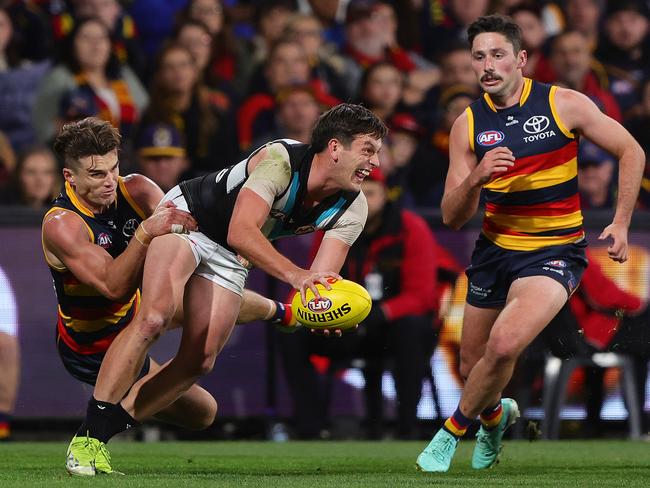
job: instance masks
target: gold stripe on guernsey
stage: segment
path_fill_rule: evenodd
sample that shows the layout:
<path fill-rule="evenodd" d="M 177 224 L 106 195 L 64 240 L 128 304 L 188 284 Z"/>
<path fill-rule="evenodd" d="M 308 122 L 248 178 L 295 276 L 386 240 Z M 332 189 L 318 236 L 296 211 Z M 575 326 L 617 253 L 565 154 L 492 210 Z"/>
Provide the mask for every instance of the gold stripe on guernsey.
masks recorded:
<path fill-rule="evenodd" d="M 504 214 L 495 214 L 491 212 L 485 212 L 485 218 L 500 227 L 514 232 L 533 233 L 564 229 L 568 229 L 581 226 L 583 220 L 581 211 L 577 211 L 566 215 L 532 216 L 519 216 Z"/>
<path fill-rule="evenodd" d="M 94 218 L 94 213 L 83 205 L 72 188 L 70 184 L 66 180 L 65 184 L 65 188 L 66 194 L 70 200 L 73 205 L 83 214 L 89 217 Z"/>
<path fill-rule="evenodd" d="M 94 233 L 90 227 L 81 216 L 70 210 L 62 207 L 53 207 L 47 211 L 42 220 L 45 221 L 45 218 L 51 213 L 58 210 L 68 212 L 79 217 L 86 228 L 91 242 L 94 242 Z M 61 272 L 67 270 L 67 266 L 59 266 L 52 263 L 48 258 L 44 242 L 43 229 L 41 235 L 41 242 L 44 255 L 46 263 L 53 269 Z"/>
<path fill-rule="evenodd" d="M 555 95 L 557 90 L 557 86 L 552 86 L 549 93 L 549 102 L 552 114 L 555 121 L 557 125 L 563 134 L 567 137 L 573 139 L 575 138 L 575 135 L 565 126 L 561 120 L 557 111 L 555 99 Z"/>
<path fill-rule="evenodd" d="M 465 110 L 467 116 L 468 132 L 469 143 L 471 151 L 473 152 L 475 151 L 474 140 L 474 120 L 473 113 L 469 105 Z"/>
<path fill-rule="evenodd" d="M 584 237 L 584 232 L 577 236 L 518 236 L 499 234 L 483 230 L 483 234 L 491 241 L 500 247 L 511 250 L 520 251 L 531 251 L 550 246 L 563 245 L 579 241 Z"/>
<path fill-rule="evenodd" d="M 524 85 L 521 96 L 520 97 L 519 106 L 523 106 L 529 97 L 530 94 L 532 89 L 532 79 L 528 78 L 524 78 Z"/>
<path fill-rule="evenodd" d="M 520 97 L 519 106 L 523 106 L 529 97 L 532 89 L 532 79 L 524 77 L 524 83 Z M 486 102 L 492 111 L 497 112 L 497 109 L 487 92 L 483 95 Z"/>
<path fill-rule="evenodd" d="M 144 212 L 135 201 L 130 194 L 124 182 L 122 177 L 119 177 L 118 184 L 123 194 L 127 201 L 136 213 L 144 220 L 147 218 Z"/>
<path fill-rule="evenodd" d="M 485 189 L 497 192 L 512 192 L 532 190 L 546 188 L 563 183 L 577 176 L 577 157 L 572 159 L 560 165 L 545 170 L 541 170 L 530 174 L 522 174 L 513 176 L 509 178 L 503 177 L 495 179 L 484 186 Z"/>
<path fill-rule="evenodd" d="M 133 295 L 131 300 L 117 311 L 104 317 L 89 320 L 75 319 L 69 316 L 64 315 L 59 306 L 59 311 L 66 326 L 76 332 L 96 332 L 106 327 L 117 323 L 128 313 L 137 297 L 137 293 Z"/>

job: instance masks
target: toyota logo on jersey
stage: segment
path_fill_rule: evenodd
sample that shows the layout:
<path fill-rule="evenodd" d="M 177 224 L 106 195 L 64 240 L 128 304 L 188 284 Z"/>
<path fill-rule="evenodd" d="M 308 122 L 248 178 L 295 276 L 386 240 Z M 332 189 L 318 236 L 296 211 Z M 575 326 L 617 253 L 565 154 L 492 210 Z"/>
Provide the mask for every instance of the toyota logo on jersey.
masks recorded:
<path fill-rule="evenodd" d="M 492 146 L 504 140 L 505 136 L 503 132 L 494 130 L 490 130 L 479 133 L 477 137 L 477 141 L 479 145 L 486 146 Z"/>
<path fill-rule="evenodd" d="M 524 123 L 523 127 L 524 131 L 530 134 L 536 134 L 541 132 L 547 129 L 550 123 L 549 119 L 545 116 L 536 115 L 531 117 Z"/>

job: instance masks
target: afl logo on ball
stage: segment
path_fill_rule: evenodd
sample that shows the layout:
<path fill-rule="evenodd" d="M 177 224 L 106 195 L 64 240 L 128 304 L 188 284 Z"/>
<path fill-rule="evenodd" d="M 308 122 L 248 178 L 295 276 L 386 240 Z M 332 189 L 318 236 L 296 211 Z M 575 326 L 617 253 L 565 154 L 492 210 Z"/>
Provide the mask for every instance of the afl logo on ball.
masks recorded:
<path fill-rule="evenodd" d="M 320 298 L 314 298 L 308 302 L 308 307 L 310 311 L 318 313 L 325 312 L 331 308 L 332 304 L 331 299 L 322 297 Z"/>
<path fill-rule="evenodd" d="M 494 130 L 490 130 L 479 133 L 477 137 L 477 141 L 480 145 L 485 146 L 492 146 L 504 140 L 505 136 L 503 132 Z"/>

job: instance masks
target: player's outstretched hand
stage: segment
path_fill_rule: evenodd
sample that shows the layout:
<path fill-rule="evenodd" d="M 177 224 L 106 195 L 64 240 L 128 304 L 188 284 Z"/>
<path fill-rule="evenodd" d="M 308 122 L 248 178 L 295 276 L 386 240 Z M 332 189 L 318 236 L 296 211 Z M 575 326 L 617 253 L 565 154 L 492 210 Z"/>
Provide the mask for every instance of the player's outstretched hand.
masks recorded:
<path fill-rule="evenodd" d="M 607 249 L 609 257 L 614 261 L 622 263 L 628 260 L 628 230 L 627 225 L 620 223 L 612 223 L 605 228 L 598 239 L 603 240 L 611 238 L 613 242 L 611 244 Z"/>
<path fill-rule="evenodd" d="M 331 286 L 328 279 L 342 280 L 341 276 L 332 272 L 313 271 L 300 269 L 300 270 L 296 272 L 289 282 L 295 289 L 300 291 L 302 304 L 305 306 L 307 305 L 306 294 L 306 289 L 311 289 L 315 297 L 320 297 L 320 294 L 315 284 L 321 283 L 327 290 L 331 290 Z"/>
<path fill-rule="evenodd" d="M 145 233 L 152 237 L 154 237 L 170 233 L 186 233 L 197 230 L 198 226 L 196 221 L 190 213 L 177 209 L 175 203 L 168 201 L 158 207 L 153 214 L 141 224 L 144 228 Z"/>
<path fill-rule="evenodd" d="M 508 171 L 515 163 L 515 158 L 511 150 L 506 147 L 497 147 L 487 152 L 471 174 L 471 180 L 472 186 L 481 186 L 488 182 L 493 178 L 499 176 L 499 174 Z"/>

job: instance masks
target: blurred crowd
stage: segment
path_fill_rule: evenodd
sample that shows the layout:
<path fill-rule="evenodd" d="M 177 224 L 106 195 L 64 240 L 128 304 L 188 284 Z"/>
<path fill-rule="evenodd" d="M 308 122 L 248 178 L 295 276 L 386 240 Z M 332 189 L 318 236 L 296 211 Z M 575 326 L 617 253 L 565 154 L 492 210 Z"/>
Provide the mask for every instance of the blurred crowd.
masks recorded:
<path fill-rule="evenodd" d="M 390 197 L 412 207 L 436 207 L 440 204 L 448 162 L 448 134 L 453 121 L 479 93 L 465 37 L 466 27 L 480 15 L 497 12 L 511 15 L 523 29 L 524 45 L 529 54 L 525 75 L 575 89 L 589 95 L 608 115 L 624 124 L 650 152 L 650 10 L 645 0 L 406 0 L 122 0 L 0 0 L 0 186 L 0 204 L 21 204 L 41 209 L 60 188 L 58 165 L 48 147 L 62 124 L 92 115 L 111 121 L 122 132 L 121 172 L 125 174 L 136 171 L 153 178 L 165 191 L 182 179 L 230 166 L 258 145 L 278 137 L 308 142 L 312 125 L 322 111 L 342 101 L 361 102 L 388 123 L 392 130 L 381 155 Z M 611 208 L 616 196 L 616 159 L 586 141 L 581 149 L 580 177 L 584 208 Z M 650 207 L 650 171 L 646 173 L 639 205 Z"/>

